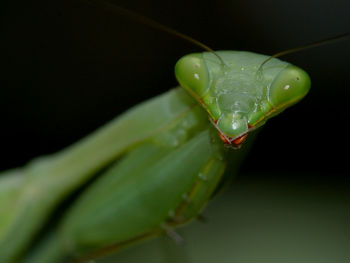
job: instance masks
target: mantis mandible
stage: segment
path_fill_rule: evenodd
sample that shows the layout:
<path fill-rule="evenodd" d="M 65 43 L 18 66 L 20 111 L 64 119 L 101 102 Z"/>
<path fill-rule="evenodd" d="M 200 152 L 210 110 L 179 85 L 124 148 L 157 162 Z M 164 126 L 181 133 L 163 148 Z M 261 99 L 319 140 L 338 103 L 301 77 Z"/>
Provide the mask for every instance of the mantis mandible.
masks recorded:
<path fill-rule="evenodd" d="M 305 96 L 310 86 L 310 79 L 303 70 L 277 59 L 270 60 L 260 71 L 260 66 L 269 57 L 248 52 L 224 51 L 214 53 L 198 53 L 185 56 L 176 63 L 176 76 L 184 90 L 179 87 L 135 107 L 82 141 L 54 155 L 35 160 L 25 167 L 2 174 L 0 210 L 6 212 L 6 216 L 1 218 L 0 233 L 0 256 L 3 262 L 15 262 L 26 257 L 34 262 L 58 262 L 70 258 L 75 258 L 107 246 L 124 246 L 139 240 L 165 231 L 172 235 L 172 228 L 184 224 L 198 215 L 214 192 L 227 166 L 238 165 L 243 149 L 236 151 L 229 150 L 224 145 L 239 147 L 247 137 L 248 133 Z M 31 244 L 34 236 L 61 202 L 92 177 L 98 175 L 98 179 L 86 188 L 70 206 L 50 234 L 44 236 L 38 246 Z M 29 247 L 34 250 L 26 254 Z"/>

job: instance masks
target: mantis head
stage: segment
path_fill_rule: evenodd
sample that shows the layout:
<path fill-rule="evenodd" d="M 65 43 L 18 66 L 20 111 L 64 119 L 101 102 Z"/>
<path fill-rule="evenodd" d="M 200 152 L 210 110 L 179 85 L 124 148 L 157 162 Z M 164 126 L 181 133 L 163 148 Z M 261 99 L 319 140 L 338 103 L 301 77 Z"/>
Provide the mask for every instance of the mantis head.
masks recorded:
<path fill-rule="evenodd" d="M 225 63 L 221 63 L 212 53 L 198 53 L 186 55 L 179 60 L 175 67 L 175 75 L 181 86 L 187 90 L 207 111 L 213 124 L 218 130 L 221 138 L 225 144 L 236 147 L 241 145 L 250 131 L 264 124 L 266 120 L 276 115 L 302 99 L 309 92 L 311 82 L 307 73 L 302 69 L 290 64 L 274 58 L 262 69 L 258 66 L 269 57 L 249 52 L 225 51 L 217 52 Z"/>

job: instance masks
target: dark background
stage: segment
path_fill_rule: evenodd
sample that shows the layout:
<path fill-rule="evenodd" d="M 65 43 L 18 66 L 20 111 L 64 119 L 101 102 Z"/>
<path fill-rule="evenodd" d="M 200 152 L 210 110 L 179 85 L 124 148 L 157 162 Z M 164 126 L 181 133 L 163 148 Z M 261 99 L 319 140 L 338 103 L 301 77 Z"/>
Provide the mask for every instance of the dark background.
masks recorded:
<path fill-rule="evenodd" d="M 78 140 L 130 107 L 167 90 L 176 85 L 173 68 L 178 58 L 190 52 L 200 52 L 200 49 L 182 40 L 107 11 L 90 6 L 84 0 L 58 1 L 29 0 L 25 1 L 3 1 L 1 5 L 1 96 L 0 111 L 2 116 L 0 133 L 1 153 L 0 169 L 22 165 L 35 156 L 54 152 Z M 290 171 L 295 177 L 301 172 L 343 180 L 347 170 L 349 132 L 346 127 L 348 123 L 350 88 L 349 81 L 350 39 L 287 56 L 283 58 L 303 68 L 310 74 L 312 81 L 312 91 L 302 102 L 270 121 L 262 130 L 243 168 L 245 173 Z M 249 1 L 243 0 L 227 1 L 159 1 L 114 1 L 119 5 L 129 8 L 194 37 L 217 50 L 246 50 L 268 54 L 350 31 L 350 2 L 345 0 L 327 1 Z"/>

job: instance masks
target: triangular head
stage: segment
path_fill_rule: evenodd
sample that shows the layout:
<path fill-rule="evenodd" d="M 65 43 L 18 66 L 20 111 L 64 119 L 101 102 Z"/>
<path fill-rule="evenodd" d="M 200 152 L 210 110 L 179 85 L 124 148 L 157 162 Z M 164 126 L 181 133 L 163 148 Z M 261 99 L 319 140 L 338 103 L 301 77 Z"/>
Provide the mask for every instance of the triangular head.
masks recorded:
<path fill-rule="evenodd" d="M 219 51 L 215 53 L 222 59 L 222 61 L 213 53 L 207 52 L 190 54 L 183 57 L 178 61 L 175 67 L 175 75 L 181 86 L 200 102 L 210 115 L 210 119 L 217 128 L 224 143 L 236 147 L 241 145 L 250 131 L 262 125 L 270 118 L 302 99 L 309 91 L 311 84 L 308 74 L 303 70 L 289 63 L 273 58 L 260 69 L 260 65 L 269 57 L 251 52 L 235 51 Z"/>

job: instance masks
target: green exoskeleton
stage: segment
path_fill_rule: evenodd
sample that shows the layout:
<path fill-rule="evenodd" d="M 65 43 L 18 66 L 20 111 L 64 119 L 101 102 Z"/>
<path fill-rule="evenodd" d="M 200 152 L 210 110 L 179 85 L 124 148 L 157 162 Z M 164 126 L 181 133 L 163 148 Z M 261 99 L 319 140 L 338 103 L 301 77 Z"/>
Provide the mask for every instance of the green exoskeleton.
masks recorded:
<path fill-rule="evenodd" d="M 302 69 L 274 58 L 260 71 L 259 66 L 269 57 L 248 52 L 228 51 L 219 51 L 220 60 L 211 53 L 206 52 L 187 55 L 178 61 L 175 68 L 176 76 L 183 88 L 176 88 L 131 109 L 83 140 L 57 154 L 33 161 L 23 168 L 5 173 L 1 178 L 4 182 L 0 191 L 0 210 L 2 215 L 0 223 L 0 262 L 63 262 L 69 259 L 81 257 L 107 247 L 119 248 L 147 237 L 164 232 L 171 232 L 173 227 L 179 226 L 197 217 L 214 192 L 227 166 L 236 168 L 244 152 L 244 148 L 240 150 L 227 149 L 226 144 L 240 145 L 248 132 L 302 98 L 310 89 L 310 79 Z M 85 188 L 59 217 L 55 208 L 92 177 L 98 178 Z M 49 219 L 58 221 L 46 231 L 51 233 L 43 235 L 42 227 Z M 49 217 L 54 213 L 57 218 Z"/>
<path fill-rule="evenodd" d="M 216 191 L 226 172 L 230 176 L 238 167 L 248 147 L 233 150 L 228 147 L 239 148 L 245 140 L 249 132 L 264 124 L 267 120 L 302 99 L 310 88 L 310 77 L 300 68 L 275 58 L 262 65 L 270 57 L 249 52 L 231 51 L 217 51 L 191 54 L 183 57 L 176 63 L 175 74 L 181 86 L 149 100 L 134 107 L 81 141 L 53 155 L 36 159 L 24 167 L 4 172 L 0 175 L 0 262 L 68 262 L 75 259 L 94 257 L 109 251 L 114 251 L 148 237 L 164 233 L 178 239 L 173 229 L 196 218 Z"/>

